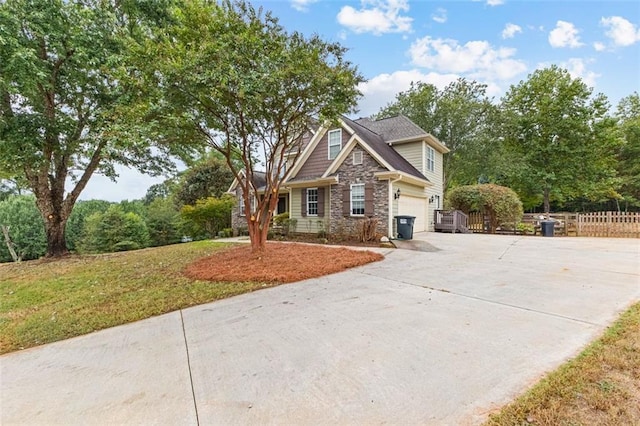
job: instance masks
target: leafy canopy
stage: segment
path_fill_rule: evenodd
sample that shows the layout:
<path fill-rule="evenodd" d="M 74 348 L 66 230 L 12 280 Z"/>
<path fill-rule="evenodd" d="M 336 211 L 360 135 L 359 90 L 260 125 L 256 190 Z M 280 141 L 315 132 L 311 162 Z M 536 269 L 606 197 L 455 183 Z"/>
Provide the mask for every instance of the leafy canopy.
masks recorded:
<path fill-rule="evenodd" d="M 344 59 L 345 49 L 338 44 L 325 42 L 317 36 L 307 38 L 297 32 L 287 33 L 270 13 L 254 9 L 248 2 L 214 2 L 195 0 L 173 10 L 176 24 L 159 39 L 146 45 L 147 87 L 156 87 L 157 100 L 140 108 L 157 123 L 155 134 L 163 138 L 203 141 L 224 156 L 243 193 L 246 212 L 251 211 L 249 229 L 253 249 L 264 248 L 269 223 L 277 202 L 277 192 L 285 176 L 284 171 L 286 160 L 293 161 L 299 152 L 299 141 L 314 120 L 334 120 L 354 107 L 358 95 L 357 84 L 363 80 L 355 68 Z M 258 192 L 254 185 L 253 172 L 259 169 L 266 172 L 266 188 L 252 211 L 248 195 Z"/>

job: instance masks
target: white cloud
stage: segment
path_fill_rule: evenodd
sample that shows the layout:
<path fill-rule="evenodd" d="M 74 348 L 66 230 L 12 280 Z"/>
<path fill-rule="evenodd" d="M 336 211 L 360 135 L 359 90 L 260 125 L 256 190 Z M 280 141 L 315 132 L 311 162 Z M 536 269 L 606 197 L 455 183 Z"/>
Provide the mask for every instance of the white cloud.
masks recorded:
<path fill-rule="evenodd" d="M 295 9 L 301 12 L 305 12 L 309 10 L 309 6 L 312 4 L 317 2 L 319 0 L 291 0 L 291 6 Z"/>
<path fill-rule="evenodd" d="M 544 62 L 537 64 L 537 69 L 545 69 L 555 64 L 559 67 L 567 70 L 572 78 L 580 78 L 583 82 L 589 86 L 594 87 L 596 83 L 597 78 L 601 76 L 601 75 L 587 69 L 587 65 L 594 61 L 591 59 L 571 58 L 566 61 L 555 63 Z"/>
<path fill-rule="evenodd" d="M 587 70 L 587 63 L 592 61 L 588 60 L 586 61 L 580 58 L 571 58 L 565 62 L 560 64 L 560 66 L 568 70 L 569 74 L 574 78 L 578 78 L 582 79 L 585 84 L 592 87 L 596 85 L 596 80 L 600 75 L 592 71 Z"/>
<path fill-rule="evenodd" d="M 628 46 L 632 45 L 640 40 L 640 29 L 638 28 L 632 23 L 624 18 L 617 16 L 610 17 L 603 17 L 599 24 L 609 29 L 604 34 L 611 39 L 615 45 L 622 46 Z"/>
<path fill-rule="evenodd" d="M 350 6 L 343 6 L 337 16 L 338 22 L 342 25 L 357 33 L 364 33 L 368 32 L 378 35 L 386 33 L 395 33 L 410 32 L 413 18 L 401 15 L 402 12 L 407 12 L 409 8 L 407 0 L 361 0 L 361 8 L 358 10 Z"/>
<path fill-rule="evenodd" d="M 604 51 L 606 47 L 604 43 L 600 42 L 594 42 L 593 45 L 594 49 L 599 52 Z"/>
<path fill-rule="evenodd" d="M 494 48 L 486 41 L 471 41 L 461 45 L 456 40 L 448 39 L 434 39 L 428 36 L 414 41 L 409 51 L 413 65 L 419 66 L 447 73 L 463 73 L 472 78 L 481 80 L 496 81 L 502 81 L 510 79 L 527 70 L 524 62 L 513 58 L 517 50 L 510 48 Z"/>
<path fill-rule="evenodd" d="M 406 71 L 397 71 L 390 74 L 385 73 L 376 76 L 366 82 L 360 84 L 358 88 L 362 92 L 363 96 L 358 105 L 359 110 L 357 115 L 361 117 L 368 116 L 379 112 L 379 110 L 395 100 L 395 96 L 400 92 L 409 90 L 411 82 L 422 82 L 432 84 L 442 90 L 450 83 L 458 79 L 459 75 L 455 74 L 423 73 L 416 69 Z"/>
<path fill-rule="evenodd" d="M 555 48 L 565 47 L 576 48 L 584 45 L 579 40 L 579 32 L 572 23 L 560 20 L 558 20 L 555 29 L 550 31 L 548 39 L 551 46 Z"/>
<path fill-rule="evenodd" d="M 518 33 L 522 33 L 522 28 L 518 25 L 510 23 L 507 23 L 505 27 L 502 32 L 502 37 L 503 39 L 512 38 Z"/>
<path fill-rule="evenodd" d="M 487 0 L 486 4 L 490 6 L 496 6 L 504 4 L 504 0 Z"/>
<path fill-rule="evenodd" d="M 438 8 L 431 16 L 431 17 L 435 22 L 440 23 L 445 23 L 447 20 L 447 10 L 443 8 Z"/>

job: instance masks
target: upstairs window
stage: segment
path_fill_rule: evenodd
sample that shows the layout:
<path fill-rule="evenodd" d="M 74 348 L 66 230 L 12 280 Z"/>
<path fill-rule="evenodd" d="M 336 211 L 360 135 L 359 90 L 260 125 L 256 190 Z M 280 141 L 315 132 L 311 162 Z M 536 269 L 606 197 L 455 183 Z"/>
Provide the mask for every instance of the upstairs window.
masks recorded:
<path fill-rule="evenodd" d="M 328 159 L 331 160 L 335 159 L 339 153 L 342 147 L 342 129 L 336 129 L 328 131 Z"/>
<path fill-rule="evenodd" d="M 308 188 L 307 191 L 307 216 L 318 216 L 318 188 Z"/>
<path fill-rule="evenodd" d="M 427 146 L 426 155 L 426 170 L 429 171 L 434 172 L 435 170 L 435 152 L 433 148 L 429 146 Z"/>

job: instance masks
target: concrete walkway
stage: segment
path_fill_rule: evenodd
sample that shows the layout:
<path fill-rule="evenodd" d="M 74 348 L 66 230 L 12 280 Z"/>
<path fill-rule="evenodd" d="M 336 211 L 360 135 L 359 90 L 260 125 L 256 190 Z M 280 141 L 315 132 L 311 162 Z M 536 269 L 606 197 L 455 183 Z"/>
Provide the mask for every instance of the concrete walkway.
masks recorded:
<path fill-rule="evenodd" d="M 430 252 L 390 249 L 384 261 L 318 279 L 259 291 L 1 357 L 0 424 L 165 424 L 169 425 L 288 424 L 478 424 L 493 410 L 506 403 L 585 346 L 633 302 L 640 300 L 640 241 L 628 239 L 549 238 L 428 233 L 415 235 L 441 250 Z"/>

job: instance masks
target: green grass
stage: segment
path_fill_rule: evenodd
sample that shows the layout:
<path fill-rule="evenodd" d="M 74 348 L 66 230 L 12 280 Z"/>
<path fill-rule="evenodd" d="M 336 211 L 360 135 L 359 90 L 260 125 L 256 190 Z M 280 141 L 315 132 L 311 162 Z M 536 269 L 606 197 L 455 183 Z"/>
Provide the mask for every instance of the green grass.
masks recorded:
<path fill-rule="evenodd" d="M 640 425 L 640 302 L 624 313 L 617 322 L 608 329 L 602 337 L 591 344 L 578 356 L 568 362 L 552 373 L 515 401 L 502 409 L 499 413 L 492 415 L 485 425 L 613 425 Z"/>
<path fill-rule="evenodd" d="M 37 261 L 0 265 L 0 354 L 64 339 L 204 303 L 263 288 L 266 284 L 254 282 L 218 283 L 206 281 L 196 281 L 181 275 L 184 267 L 198 258 L 212 254 L 229 246 L 224 244 L 207 241 L 196 242 L 128 252 L 90 256 L 75 256 L 56 261 Z"/>

